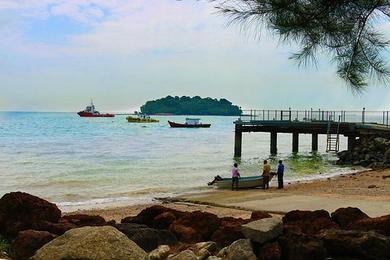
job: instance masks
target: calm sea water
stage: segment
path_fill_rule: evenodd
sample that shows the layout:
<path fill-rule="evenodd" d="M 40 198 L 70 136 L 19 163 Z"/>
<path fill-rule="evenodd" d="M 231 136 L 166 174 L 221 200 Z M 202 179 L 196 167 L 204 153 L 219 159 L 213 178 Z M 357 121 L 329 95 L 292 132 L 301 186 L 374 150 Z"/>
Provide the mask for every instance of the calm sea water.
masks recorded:
<path fill-rule="evenodd" d="M 231 164 L 233 163 L 234 117 L 203 117 L 203 121 L 212 123 L 211 129 L 173 129 L 168 127 L 167 120 L 184 121 L 185 116 L 157 117 L 161 122 L 157 124 L 132 124 L 127 122 L 124 115 L 113 118 L 81 118 L 75 113 L 43 113 L 1 112 L 0 117 L 0 195 L 19 190 L 31 193 L 57 203 L 65 210 L 117 204 L 132 204 L 148 202 L 154 197 L 175 195 L 190 192 L 211 189 L 205 184 L 216 175 L 229 176 Z M 291 135 L 281 134 L 278 138 L 279 155 L 271 161 L 274 168 L 278 159 L 285 160 L 287 181 L 323 177 L 353 170 L 349 168 L 340 168 L 335 165 L 335 155 L 325 154 L 325 136 L 320 137 L 320 152 L 315 155 L 310 153 L 310 135 L 300 137 L 300 154 L 293 156 L 291 152 Z M 263 133 L 243 134 L 243 155 L 240 166 L 242 175 L 246 176 L 259 174 L 262 160 L 269 158 L 269 134 Z M 344 138 L 341 147 L 345 148 Z"/>

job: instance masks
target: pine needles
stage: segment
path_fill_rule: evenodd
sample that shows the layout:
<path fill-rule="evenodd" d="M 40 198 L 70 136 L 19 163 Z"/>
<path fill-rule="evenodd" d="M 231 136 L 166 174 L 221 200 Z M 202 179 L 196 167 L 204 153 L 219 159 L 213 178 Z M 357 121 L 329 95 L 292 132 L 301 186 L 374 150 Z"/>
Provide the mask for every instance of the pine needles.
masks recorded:
<path fill-rule="evenodd" d="M 380 19 L 390 19 L 390 0 L 226 0 L 224 1 L 215 1 L 220 12 L 228 16 L 231 22 L 250 27 L 264 25 L 284 41 L 295 42 L 301 49 L 290 57 L 295 60 L 301 65 L 316 63 L 316 56 L 320 51 L 325 53 L 337 65 L 337 74 L 351 86 L 353 90 L 359 92 L 365 89 L 370 78 L 385 82 L 389 80 L 390 73 L 385 61 L 383 54 L 389 42 L 375 28 L 380 23 Z"/>

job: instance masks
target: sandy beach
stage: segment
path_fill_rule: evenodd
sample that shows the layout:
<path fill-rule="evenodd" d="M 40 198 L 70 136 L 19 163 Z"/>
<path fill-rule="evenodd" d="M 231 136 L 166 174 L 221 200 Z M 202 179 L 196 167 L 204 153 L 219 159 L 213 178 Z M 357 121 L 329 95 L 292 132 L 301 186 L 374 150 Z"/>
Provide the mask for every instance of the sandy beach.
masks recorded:
<path fill-rule="evenodd" d="M 206 193 L 192 194 L 169 199 L 168 202 L 157 201 L 153 204 L 147 204 L 107 208 L 103 209 L 81 210 L 67 214 L 79 213 L 102 216 L 107 220 L 115 220 L 118 222 L 124 217 L 137 215 L 142 210 L 154 204 L 162 204 L 167 207 L 183 211 L 194 211 L 199 210 L 216 214 L 220 217 L 228 216 L 246 218 L 250 217 L 251 210 L 258 210 L 259 208 L 251 207 L 250 201 L 258 201 L 263 200 L 268 197 L 277 198 L 283 198 L 288 201 L 294 202 L 298 196 L 316 196 L 327 199 L 328 203 L 332 206 L 337 207 L 341 204 L 335 199 L 342 198 L 346 198 L 344 207 L 348 206 L 349 201 L 353 200 L 368 201 L 376 201 L 379 203 L 390 203 L 390 169 L 383 170 L 368 170 L 356 173 L 341 175 L 333 178 L 323 179 L 306 182 L 299 182 L 285 185 L 285 189 L 279 191 L 276 187 L 276 178 L 271 182 L 271 186 L 269 190 L 255 189 L 238 191 L 220 190 L 212 190 Z M 276 211 L 273 207 L 272 213 L 283 213 L 283 205 L 280 205 L 280 210 L 276 204 Z M 331 196 L 335 200 L 328 200 Z M 378 215 L 383 214 L 381 210 Z"/>

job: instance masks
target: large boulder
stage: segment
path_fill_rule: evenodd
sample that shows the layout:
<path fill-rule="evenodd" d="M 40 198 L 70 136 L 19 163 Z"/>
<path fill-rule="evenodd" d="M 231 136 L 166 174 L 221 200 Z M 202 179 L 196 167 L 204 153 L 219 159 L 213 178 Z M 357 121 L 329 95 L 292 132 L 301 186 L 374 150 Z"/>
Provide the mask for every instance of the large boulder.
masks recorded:
<path fill-rule="evenodd" d="M 282 236 L 278 240 L 280 245 L 282 249 L 282 253 L 283 259 L 292 260 L 322 260 L 326 258 L 327 254 L 326 248 L 321 240 L 312 236 L 300 233 L 288 232 Z"/>
<path fill-rule="evenodd" d="M 363 259 L 388 259 L 390 250 L 390 238 L 376 233 L 371 231 L 367 232 L 363 231 L 351 231 L 331 229 L 329 230 L 323 230 L 317 237 L 321 239 L 331 256 L 336 257 L 343 257 Z"/>
<path fill-rule="evenodd" d="M 121 223 L 132 223 L 145 224 L 151 227 L 153 226 L 153 222 L 154 218 L 161 214 L 165 212 L 172 212 L 175 216 L 179 216 L 183 214 L 184 213 L 170 208 L 164 207 L 160 205 L 155 205 L 141 211 L 137 216 L 129 217 L 127 217 L 121 220 Z"/>
<path fill-rule="evenodd" d="M 281 217 L 275 216 L 271 218 L 266 218 L 251 222 L 242 226 L 241 230 L 245 237 L 253 241 L 260 243 L 264 243 L 274 239 L 281 235 L 283 231 Z"/>
<path fill-rule="evenodd" d="M 346 228 L 353 223 L 359 220 L 366 219 L 370 217 L 358 208 L 352 207 L 348 207 L 346 208 L 340 208 L 331 214 L 331 219 L 336 223 L 342 228 Z"/>
<path fill-rule="evenodd" d="M 45 231 L 25 230 L 26 231 L 21 231 L 11 245 L 11 254 L 14 259 L 18 260 L 22 260 L 27 259 L 35 254 L 36 251 L 44 245 L 54 239 L 56 236 L 50 233 Z"/>
<path fill-rule="evenodd" d="M 136 260 L 143 259 L 147 256 L 146 252 L 135 243 L 129 239 L 122 233 L 113 227 L 109 226 L 105 226 L 101 227 L 85 227 L 73 229 L 68 231 L 63 235 L 53 240 L 38 250 L 32 259 L 35 260 L 45 260 L 49 259 L 53 260 L 68 259 L 79 259 L 98 260 L 102 259 L 111 260 L 121 259 L 126 260 Z"/>
<path fill-rule="evenodd" d="M 221 223 L 219 227 L 213 234 L 211 238 L 212 241 L 216 242 L 219 247 L 225 247 L 237 240 L 245 238 L 241 231 L 241 227 L 242 225 L 250 222 L 252 220 L 242 219 L 243 218 L 223 217 L 225 218 L 221 218 Z"/>
<path fill-rule="evenodd" d="M 227 248 L 226 255 L 226 259 L 229 260 L 255 260 L 257 259 L 255 253 L 254 255 L 252 244 L 250 240 L 248 239 L 241 239 L 234 242 Z"/>
<path fill-rule="evenodd" d="M 154 218 L 152 224 L 154 228 L 161 229 L 169 229 L 170 225 L 177 219 L 176 215 L 172 212 L 163 212 L 163 213 L 159 215 Z"/>
<path fill-rule="evenodd" d="M 261 246 L 260 250 L 258 255 L 261 260 L 281 260 L 282 258 L 282 250 L 278 242 L 274 242 L 270 243 L 267 243 Z"/>
<path fill-rule="evenodd" d="M 56 205 L 47 201 L 27 193 L 19 192 L 12 192 L 4 195 L 0 200 L 0 233 L 10 239 L 15 238 L 20 231 L 30 229 L 35 229 L 35 227 L 46 221 L 51 222 L 57 222 L 61 216 L 61 212 Z"/>
<path fill-rule="evenodd" d="M 386 215 L 384 216 L 373 218 L 368 218 L 362 219 L 352 223 L 352 224 L 348 226 L 349 229 L 356 230 L 360 230 L 367 231 L 371 230 L 384 235 L 390 236 L 390 215 Z"/>
<path fill-rule="evenodd" d="M 203 241 L 201 234 L 191 227 L 183 226 L 185 225 L 177 224 L 173 223 L 170 227 L 170 231 L 176 236 L 179 241 L 186 243 L 195 243 Z"/>
<path fill-rule="evenodd" d="M 287 230 L 292 230 L 295 232 L 300 232 L 308 234 L 314 234 L 323 229 L 338 228 L 338 225 L 332 221 L 328 212 L 324 210 L 308 211 L 295 210 L 287 213 L 283 218 L 284 228 Z"/>
<path fill-rule="evenodd" d="M 177 243 L 177 239 L 174 234 L 167 230 L 159 230 L 147 227 L 147 226 L 135 224 L 127 223 L 123 223 L 121 224 L 117 224 L 113 226 L 123 233 L 130 239 L 143 249 L 148 252 L 149 252 L 155 249 L 160 245 L 173 245 Z"/>
<path fill-rule="evenodd" d="M 64 216 L 60 219 L 59 220 L 60 223 L 70 223 L 75 225 L 79 227 L 88 226 L 102 226 L 107 225 L 107 224 L 104 218 L 100 216 L 96 216 L 83 214 L 77 214 L 75 215 L 68 215 Z"/>
<path fill-rule="evenodd" d="M 221 222 L 221 220 L 214 214 L 206 212 L 198 211 L 188 212 L 183 215 L 174 221 L 171 225 L 181 225 L 186 227 L 190 227 L 202 236 L 203 241 L 211 240 L 210 239 L 215 230 L 217 230 Z"/>

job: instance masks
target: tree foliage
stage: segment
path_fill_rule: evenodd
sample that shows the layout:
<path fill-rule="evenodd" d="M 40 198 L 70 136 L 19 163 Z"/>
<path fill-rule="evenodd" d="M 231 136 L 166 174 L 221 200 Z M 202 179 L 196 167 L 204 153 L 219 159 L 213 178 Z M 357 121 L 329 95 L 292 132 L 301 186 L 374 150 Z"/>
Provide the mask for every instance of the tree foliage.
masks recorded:
<path fill-rule="evenodd" d="M 235 116 L 240 115 L 241 111 L 239 107 L 234 105 L 230 101 L 223 99 L 202 98 L 198 96 L 192 97 L 185 96 L 179 97 L 168 96 L 157 100 L 147 101 L 141 108 L 141 112 L 147 114 L 159 114 L 163 113 L 179 115 L 214 115 Z"/>
<path fill-rule="evenodd" d="M 283 40 L 295 42 L 300 46 L 300 50 L 290 57 L 302 64 L 306 64 L 312 61 L 316 62 L 316 57 L 319 52 L 324 52 L 337 66 L 337 74 L 351 86 L 353 90 L 360 91 L 366 87 L 370 78 L 387 81 L 390 75 L 383 54 L 389 42 L 376 28 L 390 17 L 390 0 L 223 0 L 211 0 L 218 3 L 219 10 L 230 17 L 232 22 L 238 22 L 244 25 L 254 26 L 258 27 L 264 25 L 277 35 Z"/>

